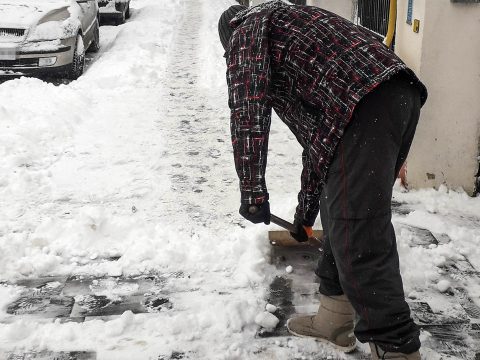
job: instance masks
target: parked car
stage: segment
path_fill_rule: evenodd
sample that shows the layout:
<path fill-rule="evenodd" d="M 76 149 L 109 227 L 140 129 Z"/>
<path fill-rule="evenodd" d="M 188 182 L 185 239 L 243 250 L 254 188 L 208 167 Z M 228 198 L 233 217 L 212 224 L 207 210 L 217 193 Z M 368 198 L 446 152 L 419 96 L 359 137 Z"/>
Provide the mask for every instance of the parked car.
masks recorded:
<path fill-rule="evenodd" d="M 100 8 L 100 17 L 101 21 L 113 20 L 117 25 L 125 23 L 126 19 L 130 18 L 130 0 L 97 0 Z"/>
<path fill-rule="evenodd" d="M 45 74 L 72 79 L 76 79 L 84 72 L 85 56 L 85 50 L 99 51 L 99 11 L 97 0 L 0 0 L 0 75 L 40 75 Z"/>

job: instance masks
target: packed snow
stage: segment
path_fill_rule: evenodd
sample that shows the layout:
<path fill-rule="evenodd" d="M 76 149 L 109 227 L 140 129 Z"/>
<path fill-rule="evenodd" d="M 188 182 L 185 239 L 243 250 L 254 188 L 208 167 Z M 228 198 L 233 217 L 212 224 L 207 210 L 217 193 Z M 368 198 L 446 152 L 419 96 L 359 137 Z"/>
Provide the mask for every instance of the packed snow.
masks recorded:
<path fill-rule="evenodd" d="M 131 0 L 132 19 L 120 27 L 101 27 L 101 50 L 80 80 L 60 85 L 31 78 L 22 78 L 0 83 L 0 282 L 0 350 L 94 350 L 98 359 L 157 359 L 159 355 L 180 351 L 195 354 L 195 359 L 294 359 L 313 352 L 322 358 L 345 357 L 329 347 L 307 339 L 289 338 L 281 340 L 256 338 L 258 327 L 273 328 L 279 323 L 272 306 L 267 305 L 266 292 L 273 276 L 273 266 L 268 263 L 269 249 L 267 231 L 278 227 L 249 224 L 238 215 L 239 195 L 230 142 L 224 54 L 216 32 L 219 14 L 234 2 L 230 0 Z M 397 184 L 394 193 L 395 200 L 406 204 L 413 210 L 407 215 L 395 215 L 394 219 L 406 295 L 413 299 L 429 289 L 439 295 L 430 299 L 436 306 L 435 311 L 451 311 L 441 297 L 455 282 L 441 266 L 465 258 L 480 270 L 480 199 L 443 188 L 404 192 Z M 117 318 L 95 319 L 79 323 L 30 318 L 11 319 L 6 312 L 6 307 L 20 295 L 21 287 L 12 285 L 15 280 L 45 276 L 72 275 L 104 277 L 133 276 L 150 273 L 185 274 L 167 281 L 166 287 L 175 306 L 173 310 L 136 315 L 129 311 Z M 301 150 L 294 137 L 277 117 L 273 117 L 267 175 L 272 213 L 292 220 L 300 184 Z M 415 226 L 448 236 L 452 241 L 428 247 L 412 247 L 412 234 L 405 225 Z M 92 291 L 110 299 L 139 290 L 132 285 L 117 287 L 107 281 L 92 284 Z M 472 277 L 465 286 L 471 298 L 480 305 L 480 280 Z M 290 265 L 284 272 L 291 273 L 293 269 Z"/>
<path fill-rule="evenodd" d="M 255 318 L 255 323 L 263 328 L 267 330 L 272 330 L 278 325 L 279 321 L 279 319 L 269 311 L 265 311 L 263 312 L 258 314 Z"/>

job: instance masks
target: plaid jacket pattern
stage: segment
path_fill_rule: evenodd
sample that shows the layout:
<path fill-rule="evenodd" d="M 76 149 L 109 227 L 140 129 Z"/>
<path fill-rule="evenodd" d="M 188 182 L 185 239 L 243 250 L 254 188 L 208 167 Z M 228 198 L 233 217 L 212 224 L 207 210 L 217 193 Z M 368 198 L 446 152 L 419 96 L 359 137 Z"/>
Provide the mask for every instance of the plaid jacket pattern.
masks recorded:
<path fill-rule="evenodd" d="M 304 149 L 302 157 L 303 168 L 296 217 L 301 218 L 305 225 L 313 225 L 319 210 L 319 198 L 335 150 L 352 115 L 353 110 L 360 99 L 378 85 L 400 71 L 406 71 L 422 92 L 422 102 L 426 100 L 426 90 L 410 69 L 371 32 L 327 11 L 315 7 L 287 5 L 281 1 L 272 1 L 239 13 L 230 23 L 235 29 L 226 52 L 229 105 L 231 112 L 231 134 L 236 170 L 240 181 L 241 203 L 261 204 L 269 198 L 265 178 L 269 134 L 272 107 L 293 133 Z"/>

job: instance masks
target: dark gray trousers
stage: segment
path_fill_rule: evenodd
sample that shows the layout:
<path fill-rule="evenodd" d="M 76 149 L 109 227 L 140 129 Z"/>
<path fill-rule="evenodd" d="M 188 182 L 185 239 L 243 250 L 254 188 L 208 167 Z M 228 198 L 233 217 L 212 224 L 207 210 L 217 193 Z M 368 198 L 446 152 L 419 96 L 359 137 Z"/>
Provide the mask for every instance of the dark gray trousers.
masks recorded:
<path fill-rule="evenodd" d="M 362 342 L 374 342 L 385 351 L 412 353 L 420 347 L 419 330 L 411 318 L 409 307 L 405 300 L 394 231 L 391 221 L 391 206 L 392 188 L 399 170 L 406 158 L 414 135 L 421 107 L 419 92 L 404 76 L 398 75 L 379 86 L 361 100 L 356 109 L 335 154 L 322 195 L 320 211 L 325 237 L 325 250 L 316 272 L 321 279 L 320 292 L 325 295 L 341 295 L 345 293 L 356 311 L 358 319 L 355 329 L 356 338 Z"/>

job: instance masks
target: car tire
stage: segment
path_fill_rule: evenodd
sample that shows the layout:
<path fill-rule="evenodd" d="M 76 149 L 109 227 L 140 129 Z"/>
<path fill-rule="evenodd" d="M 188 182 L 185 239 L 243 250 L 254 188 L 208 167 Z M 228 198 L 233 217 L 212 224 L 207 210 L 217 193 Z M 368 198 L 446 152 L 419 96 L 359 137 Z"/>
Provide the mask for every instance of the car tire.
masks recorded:
<path fill-rule="evenodd" d="M 82 34 L 78 34 L 76 39 L 74 52 L 73 56 L 73 60 L 68 69 L 65 77 L 71 80 L 75 80 L 79 78 L 83 74 L 84 70 L 85 62 L 85 52 Z"/>
<path fill-rule="evenodd" d="M 97 20 L 97 24 L 95 26 L 93 38 L 93 40 L 89 47 L 88 51 L 96 53 L 97 52 L 100 50 L 100 38 L 99 27 L 99 23 Z"/>
<path fill-rule="evenodd" d="M 127 8 L 125 14 L 125 19 L 129 19 L 131 17 L 130 6 L 129 8 L 129 3 L 127 3 Z"/>

